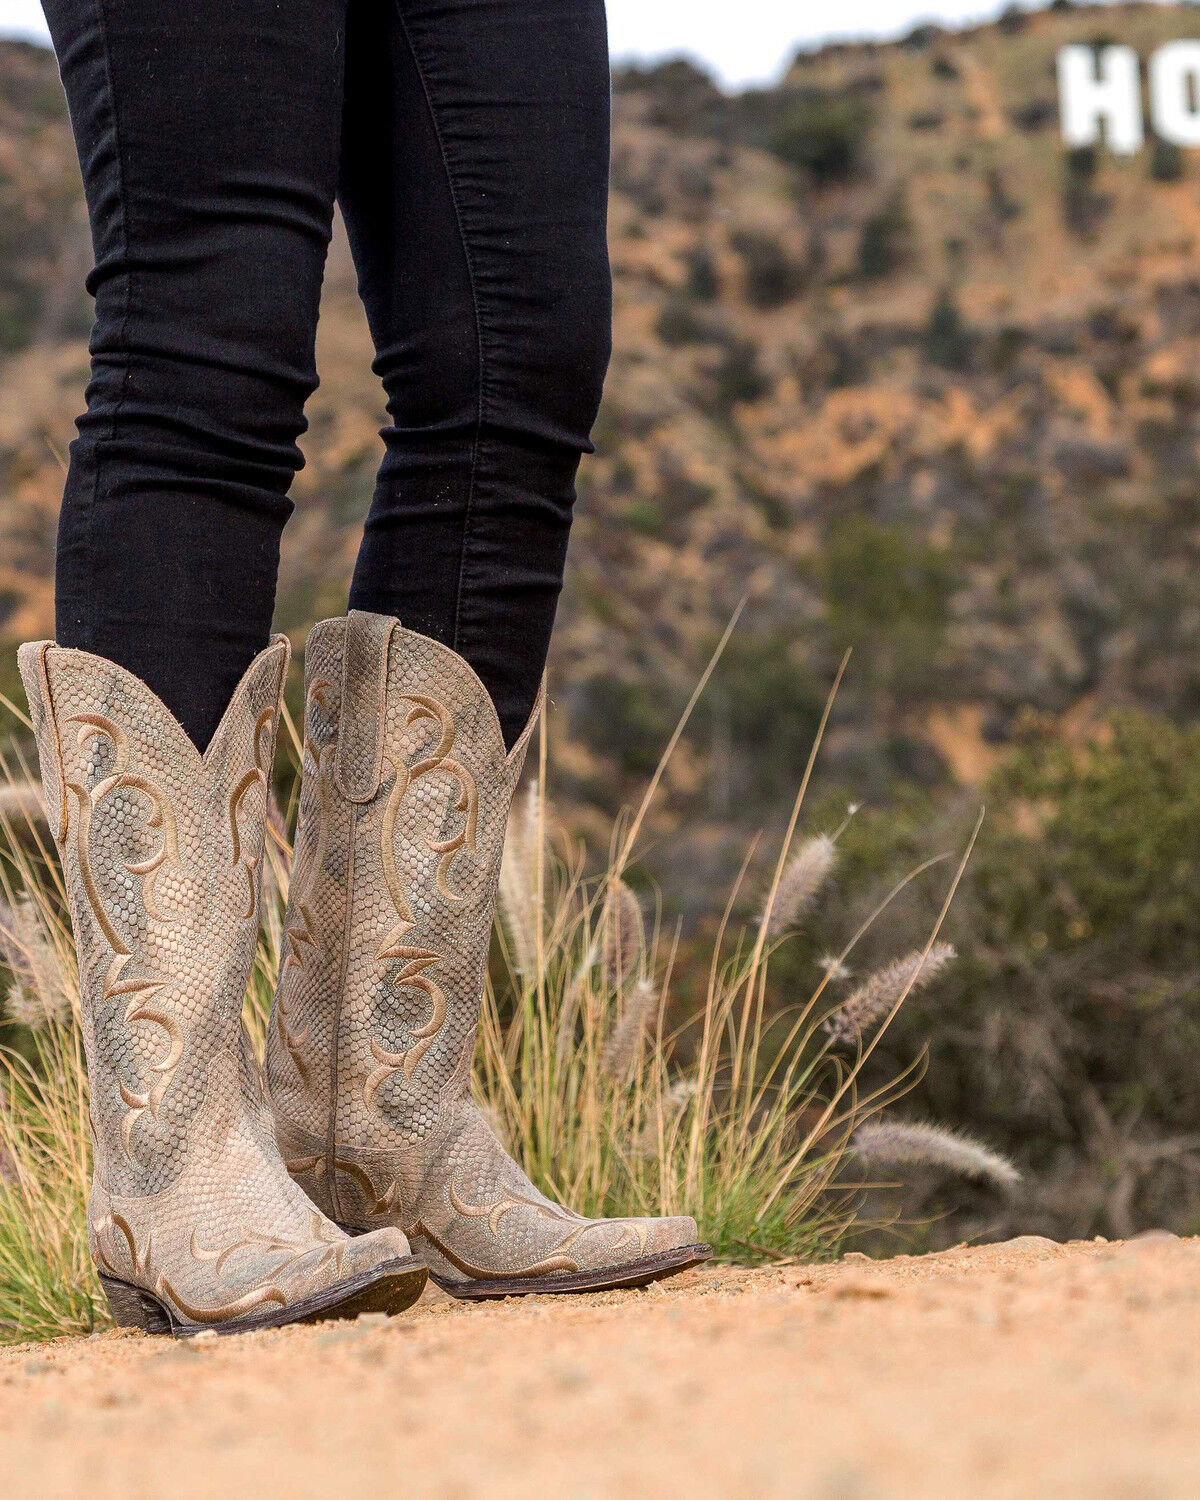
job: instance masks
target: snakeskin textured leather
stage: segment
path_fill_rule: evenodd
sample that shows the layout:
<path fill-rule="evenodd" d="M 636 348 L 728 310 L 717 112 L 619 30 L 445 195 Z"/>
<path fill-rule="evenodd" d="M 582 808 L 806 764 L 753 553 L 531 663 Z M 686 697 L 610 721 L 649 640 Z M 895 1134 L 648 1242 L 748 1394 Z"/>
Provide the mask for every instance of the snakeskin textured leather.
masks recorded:
<path fill-rule="evenodd" d="M 242 1018 L 242 1005 L 256 944 L 269 777 L 289 648 L 281 636 L 247 670 L 206 753 L 201 757 L 173 716 L 140 680 L 104 658 L 43 642 L 23 646 L 19 659 L 35 727 L 48 812 L 62 858 L 78 954 L 95 1157 L 89 1224 L 91 1251 L 102 1274 L 147 1290 L 172 1308 L 181 1324 L 216 1325 L 248 1314 L 271 1313 L 410 1252 L 398 1229 L 353 1239 L 318 1212 L 281 1165 Z"/>
<path fill-rule="evenodd" d="M 527 1278 L 601 1270 L 694 1244 L 698 1234 L 691 1218 L 588 1221 L 544 1198 L 503 1149 L 470 1096 L 470 1072 L 507 818 L 534 721 L 507 755 L 489 694 L 467 663 L 450 649 L 383 616 L 354 612 L 313 627 L 307 645 L 305 752 L 296 857 L 285 929 L 285 959 L 268 1037 L 267 1085 L 281 1151 L 290 1169 L 325 1214 L 359 1230 L 387 1222 L 404 1227 L 417 1253 L 444 1284 Z"/>

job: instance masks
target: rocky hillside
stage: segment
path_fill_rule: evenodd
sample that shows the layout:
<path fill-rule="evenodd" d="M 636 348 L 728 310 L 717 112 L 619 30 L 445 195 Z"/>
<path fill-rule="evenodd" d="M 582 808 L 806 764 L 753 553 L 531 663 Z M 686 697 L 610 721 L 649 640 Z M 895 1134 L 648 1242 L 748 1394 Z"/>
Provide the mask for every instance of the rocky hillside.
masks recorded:
<path fill-rule="evenodd" d="M 778 88 L 731 98 L 685 63 L 617 76 L 611 233 L 616 286 L 616 350 L 594 458 L 585 463 L 576 543 L 552 670 L 560 793 L 577 827 L 602 832 L 610 813 L 652 763 L 718 633 L 743 595 L 750 603 L 713 691 L 672 771 L 660 832 L 696 879 L 724 868 L 730 828 L 771 818 L 790 794 L 831 670 L 848 643 L 857 653 L 829 747 L 838 779 L 871 797 L 912 778 L 928 787 L 979 781 L 1032 707 L 1075 736 L 1113 704 L 1132 703 L 1183 718 L 1200 705 L 1200 159 L 1159 141 L 1132 158 L 1063 148 L 1058 127 L 1053 56 L 1065 41 L 1123 40 L 1146 57 L 1160 42 L 1200 34 L 1195 7 L 1055 7 L 958 34 L 925 27 L 895 45 L 833 47 L 798 59 Z M 52 542 L 60 467 L 85 376 L 86 223 L 52 58 L 13 43 L 0 48 L 0 614 L 7 663 L 18 640 L 50 629 Z M 379 450 L 380 405 L 344 242 L 336 244 L 320 340 L 321 377 L 286 553 L 280 623 L 292 632 L 341 604 Z"/>

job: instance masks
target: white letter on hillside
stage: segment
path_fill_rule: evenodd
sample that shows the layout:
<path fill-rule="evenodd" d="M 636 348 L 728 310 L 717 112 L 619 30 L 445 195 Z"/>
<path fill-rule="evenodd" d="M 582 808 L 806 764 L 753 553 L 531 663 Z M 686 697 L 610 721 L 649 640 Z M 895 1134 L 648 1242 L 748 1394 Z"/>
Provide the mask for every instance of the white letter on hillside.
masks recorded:
<path fill-rule="evenodd" d="M 1144 140 L 1137 52 L 1129 46 L 1107 46 L 1097 52 L 1089 46 L 1069 45 L 1058 50 L 1057 64 L 1062 132 L 1066 144 L 1075 148 L 1099 143 L 1103 124 L 1108 146 L 1114 153 L 1131 154 L 1142 148 Z"/>
<path fill-rule="evenodd" d="M 1152 55 L 1149 66 L 1151 109 L 1155 130 L 1164 140 L 1182 146 L 1200 146 L 1200 42 L 1183 40 L 1165 44 Z"/>

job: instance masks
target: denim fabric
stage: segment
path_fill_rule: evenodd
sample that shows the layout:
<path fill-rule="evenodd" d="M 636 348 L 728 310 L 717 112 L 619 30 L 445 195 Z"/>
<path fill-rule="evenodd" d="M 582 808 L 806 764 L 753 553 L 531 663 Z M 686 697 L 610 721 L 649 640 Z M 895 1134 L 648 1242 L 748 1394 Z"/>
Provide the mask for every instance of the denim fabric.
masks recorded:
<path fill-rule="evenodd" d="M 537 693 L 561 583 L 579 455 L 587 450 L 609 352 L 611 300 L 606 241 L 609 92 L 603 0 L 45 0 L 80 156 L 95 248 L 92 376 L 71 459 L 60 524 L 57 576 L 57 640 L 109 657 L 144 679 L 203 749 L 246 666 L 269 639 L 279 551 L 307 398 L 315 387 L 314 335 L 335 197 L 347 224 L 389 411 L 384 454 L 354 576 L 349 606 L 389 614 L 460 651 L 491 691 L 509 744 L 517 737 Z"/>

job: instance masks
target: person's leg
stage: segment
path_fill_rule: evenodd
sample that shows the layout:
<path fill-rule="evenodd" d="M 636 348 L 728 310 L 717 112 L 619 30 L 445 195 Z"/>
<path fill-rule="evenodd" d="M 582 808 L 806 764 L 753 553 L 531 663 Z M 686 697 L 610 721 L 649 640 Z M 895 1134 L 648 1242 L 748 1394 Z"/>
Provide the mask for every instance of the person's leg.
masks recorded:
<path fill-rule="evenodd" d="M 344 0 L 64 0 L 44 0 L 74 125 L 92 225 L 97 265 L 88 282 L 97 302 L 87 412 L 80 420 L 61 514 L 57 568 L 57 641 L 102 655 L 137 674 L 162 699 L 201 749 L 208 743 L 241 675 L 269 638 L 281 531 L 291 509 L 286 492 L 298 466 L 304 402 L 317 382 L 312 350 L 336 183 L 342 88 Z"/>
<path fill-rule="evenodd" d="M 449 645 L 469 661 L 492 695 L 508 745 L 516 740 L 535 702 L 561 586 L 578 463 L 598 406 L 610 345 L 611 297 L 606 238 L 609 118 L 609 80 L 603 0 L 351 0 L 349 23 L 340 195 L 388 400 L 387 447 L 354 576 L 350 607 L 399 617 L 408 628 Z"/>
<path fill-rule="evenodd" d="M 268 1032 L 265 1073 L 281 1153 L 316 1204 L 347 1227 L 401 1226 L 439 1284 L 467 1299 L 642 1285 L 710 1255 L 690 1217 L 588 1221 L 545 1198 L 502 1147 L 471 1097 L 470 1074 L 509 808 L 533 731 L 532 714 L 562 575 L 576 468 L 598 401 L 609 341 L 609 287 L 605 240 L 608 93 L 603 12 L 595 0 L 351 0 L 341 194 L 394 421 L 346 617 L 314 626 L 306 650 L 305 764 L 279 989 Z"/>
<path fill-rule="evenodd" d="M 47 0 L 78 140 L 96 239 L 94 373 L 64 505 L 59 642 L 27 642 L 18 654 L 39 752 L 46 815 L 61 853 L 77 949 L 94 1161 L 86 1239 L 115 1320 L 153 1333 L 227 1331 L 403 1309 L 419 1296 L 426 1276 L 401 1233 L 352 1237 L 319 1216 L 289 1175 L 273 1140 L 241 1011 L 259 937 L 270 775 L 290 650 L 282 637 L 256 654 L 269 629 L 276 543 L 311 364 L 317 295 L 331 211 L 340 116 L 338 0 Z"/>

